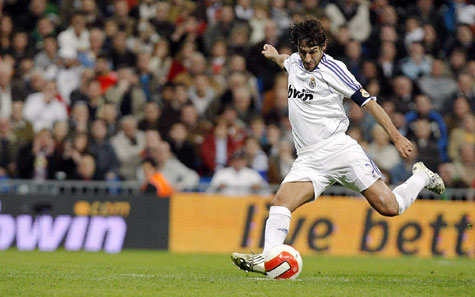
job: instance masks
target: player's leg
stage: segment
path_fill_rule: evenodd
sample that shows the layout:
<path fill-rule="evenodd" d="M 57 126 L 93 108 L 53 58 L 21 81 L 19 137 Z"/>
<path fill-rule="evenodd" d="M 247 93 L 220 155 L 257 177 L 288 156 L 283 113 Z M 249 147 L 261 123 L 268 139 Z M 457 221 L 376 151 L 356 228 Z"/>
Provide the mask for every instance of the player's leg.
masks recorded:
<path fill-rule="evenodd" d="M 438 174 L 434 173 L 425 166 L 421 161 L 413 165 L 413 175 L 404 183 L 398 186 L 392 191 L 389 188 L 382 180 L 378 180 L 362 193 L 373 207 L 381 214 L 387 216 L 393 216 L 401 214 L 414 203 L 418 195 L 423 188 L 427 188 L 435 193 L 440 194 L 445 190 L 444 183 Z"/>
<path fill-rule="evenodd" d="M 262 254 L 249 254 L 233 253 L 231 257 L 233 263 L 241 269 L 247 271 L 257 272 L 265 274 L 264 261 L 264 254 L 273 247 L 284 243 L 286 237 L 290 226 L 291 214 L 295 209 L 305 203 L 313 200 L 315 196 L 313 183 L 309 181 L 301 182 L 287 182 L 282 184 L 271 202 L 271 206 L 269 212 L 269 216 L 266 222 L 264 250 Z"/>
<path fill-rule="evenodd" d="M 265 237 L 265 241 L 263 253 L 264 254 L 272 248 L 283 243 L 287 235 L 289 229 L 291 217 L 291 213 L 300 206 L 309 201 L 313 201 L 314 197 L 314 187 L 311 181 L 305 181 L 303 182 L 293 182 L 283 183 L 274 197 L 271 202 L 271 206 L 269 212 L 269 216 L 266 222 Z"/>

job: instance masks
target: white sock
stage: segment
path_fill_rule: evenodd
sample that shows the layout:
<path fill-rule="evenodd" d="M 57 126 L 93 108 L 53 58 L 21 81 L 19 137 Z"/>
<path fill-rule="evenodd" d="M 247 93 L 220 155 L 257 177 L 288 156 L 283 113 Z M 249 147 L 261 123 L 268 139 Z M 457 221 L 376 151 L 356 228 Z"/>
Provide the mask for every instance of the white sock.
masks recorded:
<path fill-rule="evenodd" d="M 271 249 L 276 246 L 283 244 L 288 232 L 290 224 L 291 217 L 291 213 L 289 209 L 285 207 L 279 206 L 271 206 L 269 212 L 269 216 L 266 222 L 265 235 L 265 240 L 263 254 L 264 255 Z"/>
<path fill-rule="evenodd" d="M 414 203 L 418 195 L 423 188 L 428 185 L 429 181 L 429 177 L 426 173 L 422 172 L 417 172 L 410 177 L 406 182 L 396 187 L 393 191 L 399 206 L 399 214 L 401 214 Z"/>

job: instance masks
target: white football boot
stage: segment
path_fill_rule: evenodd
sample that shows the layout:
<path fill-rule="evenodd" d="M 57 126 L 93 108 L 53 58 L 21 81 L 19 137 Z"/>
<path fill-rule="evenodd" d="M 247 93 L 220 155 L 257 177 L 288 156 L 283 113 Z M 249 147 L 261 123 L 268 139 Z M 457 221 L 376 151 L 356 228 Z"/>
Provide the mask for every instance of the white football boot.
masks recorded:
<path fill-rule="evenodd" d="M 430 180 L 428 185 L 425 188 L 435 193 L 440 195 L 441 194 L 445 191 L 445 187 L 444 183 L 442 179 L 438 174 L 433 172 L 425 166 L 423 162 L 418 162 L 413 165 L 413 166 L 412 170 L 413 174 L 418 171 L 422 171 L 426 173 L 429 177 Z"/>
<path fill-rule="evenodd" d="M 243 270 L 247 272 L 255 272 L 259 273 L 266 274 L 265 270 L 264 261 L 264 256 L 261 254 L 250 254 L 232 253 L 231 258 L 233 262 L 238 268 Z"/>

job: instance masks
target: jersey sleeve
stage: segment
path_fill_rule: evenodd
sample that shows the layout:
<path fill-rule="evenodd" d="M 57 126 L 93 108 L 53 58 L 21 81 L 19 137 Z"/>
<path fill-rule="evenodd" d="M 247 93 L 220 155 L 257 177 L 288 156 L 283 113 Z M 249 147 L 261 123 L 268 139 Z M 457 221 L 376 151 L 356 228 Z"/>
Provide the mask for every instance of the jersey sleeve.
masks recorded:
<path fill-rule="evenodd" d="M 350 98 L 356 103 L 360 106 L 364 106 L 369 100 L 375 100 L 376 98 L 369 95 L 369 93 L 363 89 L 361 85 L 356 79 L 352 73 L 348 70 L 345 64 L 337 60 L 331 59 L 324 56 L 322 59 L 320 64 L 321 68 L 325 70 L 325 73 L 328 79 L 326 79 L 327 83 L 338 93 L 346 98 Z"/>
<path fill-rule="evenodd" d="M 288 74 L 289 72 L 290 74 L 290 67 L 292 62 L 290 61 L 293 59 L 291 54 L 287 59 L 285 59 L 283 63 L 284 68 Z"/>

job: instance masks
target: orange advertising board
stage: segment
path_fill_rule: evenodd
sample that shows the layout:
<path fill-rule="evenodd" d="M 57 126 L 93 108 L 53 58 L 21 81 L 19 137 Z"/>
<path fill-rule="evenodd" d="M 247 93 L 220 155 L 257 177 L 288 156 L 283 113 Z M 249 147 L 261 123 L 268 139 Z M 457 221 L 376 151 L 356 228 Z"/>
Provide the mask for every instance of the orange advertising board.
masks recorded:
<path fill-rule="evenodd" d="M 475 257 L 475 230 L 472 226 L 475 216 L 475 202 L 427 201 L 419 200 L 402 215 L 397 217 L 384 217 L 375 212 L 364 199 L 344 197 L 320 197 L 317 201 L 303 206 L 293 213 L 290 230 L 286 240 L 303 254 L 320 253 L 338 255 L 376 254 L 386 256 L 406 255 L 455 257 L 460 256 Z M 184 193 L 174 195 L 171 200 L 170 213 L 169 248 L 173 252 L 227 253 L 234 251 L 248 252 L 252 251 L 259 252 L 263 247 L 265 223 L 268 213 L 270 198 L 255 197 L 236 198 L 214 195 Z"/>

